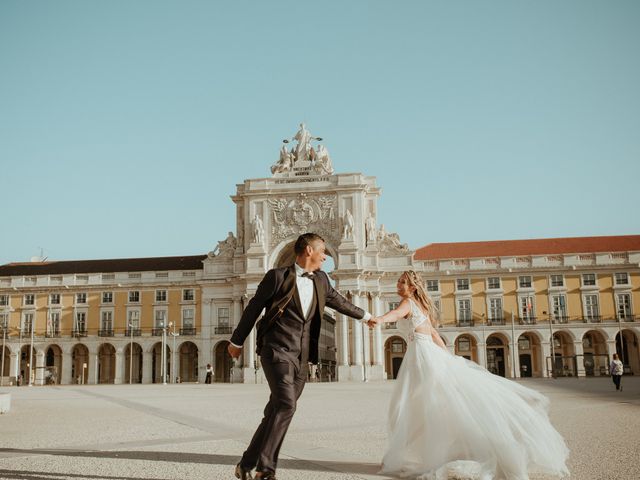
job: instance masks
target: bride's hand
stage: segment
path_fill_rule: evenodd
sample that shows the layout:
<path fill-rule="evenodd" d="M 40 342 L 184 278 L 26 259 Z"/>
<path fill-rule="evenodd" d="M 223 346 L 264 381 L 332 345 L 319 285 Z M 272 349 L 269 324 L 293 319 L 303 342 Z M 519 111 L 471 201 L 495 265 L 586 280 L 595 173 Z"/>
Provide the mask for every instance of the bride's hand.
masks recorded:
<path fill-rule="evenodd" d="M 377 325 L 378 321 L 377 317 L 373 317 L 367 321 L 367 325 L 368 325 L 370 329 L 372 329 Z"/>

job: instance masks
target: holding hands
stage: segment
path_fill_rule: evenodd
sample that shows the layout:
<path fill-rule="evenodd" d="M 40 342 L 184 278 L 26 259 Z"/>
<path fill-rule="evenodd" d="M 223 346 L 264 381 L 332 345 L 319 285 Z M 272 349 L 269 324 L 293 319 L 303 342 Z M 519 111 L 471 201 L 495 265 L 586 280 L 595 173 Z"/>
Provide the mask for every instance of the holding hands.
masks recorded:
<path fill-rule="evenodd" d="M 379 317 L 372 317 L 366 322 L 370 329 L 372 329 L 379 323 L 381 323 Z"/>

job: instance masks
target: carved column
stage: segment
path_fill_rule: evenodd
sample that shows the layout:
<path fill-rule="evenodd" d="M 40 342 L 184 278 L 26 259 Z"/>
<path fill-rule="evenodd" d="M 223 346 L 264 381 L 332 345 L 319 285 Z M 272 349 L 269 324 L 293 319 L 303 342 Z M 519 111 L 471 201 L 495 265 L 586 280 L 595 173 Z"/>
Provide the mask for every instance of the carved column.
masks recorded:
<path fill-rule="evenodd" d="M 542 373 L 543 377 L 548 377 L 552 374 L 549 370 L 551 367 L 552 369 L 550 357 L 551 355 L 551 351 L 550 342 L 541 342 L 543 360 L 543 364 Z"/>
<path fill-rule="evenodd" d="M 359 366 L 363 366 L 363 343 L 362 326 L 360 321 L 355 319 L 351 319 L 351 324 L 353 335 L 353 365 Z M 358 306 L 359 300 L 359 292 L 354 292 L 352 296 L 352 303 Z"/>
<path fill-rule="evenodd" d="M 586 376 L 586 370 L 585 372 L 584 362 L 583 345 L 582 340 L 576 340 L 574 343 L 575 357 L 574 355 L 577 370 L 576 373 L 577 376 L 582 377 Z"/>
<path fill-rule="evenodd" d="M 148 384 L 152 383 L 153 372 L 152 371 L 152 361 L 153 351 L 143 351 L 143 359 L 142 384 Z"/>
<path fill-rule="evenodd" d="M 124 367 L 125 369 L 124 360 L 124 353 L 122 348 L 117 348 L 115 355 L 115 369 L 114 384 L 122 384 L 124 375 Z M 130 352 L 131 356 L 134 352 Z"/>
<path fill-rule="evenodd" d="M 10 355 L 10 368 L 9 373 L 10 371 L 10 377 L 13 377 L 14 383 L 17 379 L 18 374 L 19 376 L 19 363 L 18 359 L 19 357 L 17 352 L 12 352 Z"/>
<path fill-rule="evenodd" d="M 61 385 L 65 385 L 73 383 L 72 380 L 72 356 L 70 352 L 63 351 L 62 356 L 62 368 L 60 374 L 60 379 L 59 381 Z"/>
<path fill-rule="evenodd" d="M 339 313 L 337 314 L 341 332 L 341 342 L 340 361 L 342 365 L 347 366 L 349 365 L 349 327 L 347 319 L 345 315 Z"/>
<path fill-rule="evenodd" d="M 384 365 L 384 350 L 382 336 L 382 324 L 377 324 L 374 330 L 374 346 L 373 359 L 375 365 Z M 373 310 L 372 315 L 375 317 L 381 316 L 384 312 L 381 298 L 379 292 L 372 292 L 373 304 Z"/>
<path fill-rule="evenodd" d="M 44 385 L 45 377 L 44 379 L 44 374 L 45 354 L 43 350 L 37 350 L 36 352 L 34 348 L 34 357 L 36 366 L 34 380 L 34 385 Z"/>
<path fill-rule="evenodd" d="M 87 373 L 88 377 L 87 384 L 98 384 L 98 354 L 94 351 L 90 350 L 88 357 L 88 366 L 87 364 L 88 371 Z"/>
<path fill-rule="evenodd" d="M 517 339 L 517 333 L 515 338 L 509 339 L 509 361 L 507 364 L 511 367 L 509 373 L 508 371 L 506 377 L 520 378 L 520 367 L 518 346 Z"/>

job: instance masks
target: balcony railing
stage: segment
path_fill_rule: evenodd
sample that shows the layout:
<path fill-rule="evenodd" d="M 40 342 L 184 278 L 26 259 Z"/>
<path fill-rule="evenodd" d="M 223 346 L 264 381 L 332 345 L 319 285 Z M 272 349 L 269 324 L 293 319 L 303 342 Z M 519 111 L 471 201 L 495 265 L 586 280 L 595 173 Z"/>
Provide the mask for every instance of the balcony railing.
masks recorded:
<path fill-rule="evenodd" d="M 555 324 L 565 324 L 569 323 L 569 317 L 567 316 L 555 316 L 554 318 L 553 316 L 552 322 Z"/>
<path fill-rule="evenodd" d="M 61 337 L 61 333 L 59 329 L 55 329 L 55 330 L 47 332 L 45 335 L 45 337 L 52 338 L 57 338 Z M 1 328 L 0 330 L 1 332 Z"/>
<path fill-rule="evenodd" d="M 196 328 L 194 327 L 182 327 L 184 328 L 180 328 L 180 335 L 196 335 Z"/>
<path fill-rule="evenodd" d="M 114 336 L 114 332 L 112 328 L 110 329 L 99 329 L 98 332 L 98 336 L 103 337 L 110 337 Z"/>
<path fill-rule="evenodd" d="M 87 330 L 85 329 L 77 329 L 72 331 L 72 337 L 86 337 L 87 335 Z"/>
<path fill-rule="evenodd" d="M 522 317 L 520 318 L 519 319 L 519 323 L 522 325 L 533 325 L 537 324 L 537 317 Z"/>
<path fill-rule="evenodd" d="M 387 329 L 397 329 L 397 322 L 391 322 L 387 323 L 384 323 L 384 328 Z"/>
<path fill-rule="evenodd" d="M 152 329 L 152 336 L 162 336 L 163 332 L 163 328 L 159 327 L 155 327 L 153 328 Z"/>
<path fill-rule="evenodd" d="M 497 325 L 505 325 L 505 319 L 503 318 L 495 318 L 491 319 L 488 319 L 487 324 L 488 326 Z"/>
<path fill-rule="evenodd" d="M 622 314 L 624 315 L 619 314 L 616 318 L 616 321 L 627 322 L 633 322 L 637 319 L 636 318 L 634 315 L 628 314 Z"/>
<path fill-rule="evenodd" d="M 473 327 L 474 325 L 474 320 L 470 319 L 472 320 L 460 320 L 457 322 L 457 326 L 460 327 Z"/>
<path fill-rule="evenodd" d="M 134 328 L 130 329 L 126 329 L 125 334 L 125 336 L 140 336 L 141 334 L 141 330 L 138 328 Z"/>
<path fill-rule="evenodd" d="M 602 321 L 602 317 L 599 315 L 589 315 L 591 316 L 583 317 L 583 322 L 586 323 L 601 323 Z"/>
<path fill-rule="evenodd" d="M 231 334 L 232 332 L 232 327 L 230 326 L 216 326 L 214 329 L 214 333 L 217 334 Z"/>

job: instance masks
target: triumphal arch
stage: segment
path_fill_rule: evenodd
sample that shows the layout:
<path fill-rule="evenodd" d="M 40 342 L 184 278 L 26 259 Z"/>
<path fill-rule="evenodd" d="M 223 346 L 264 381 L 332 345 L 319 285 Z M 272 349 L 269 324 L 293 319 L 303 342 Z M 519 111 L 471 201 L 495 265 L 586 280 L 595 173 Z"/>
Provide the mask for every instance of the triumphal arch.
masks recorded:
<path fill-rule="evenodd" d="M 299 234 L 315 231 L 325 239 L 328 254 L 333 258 L 334 270 L 329 272 L 338 290 L 355 304 L 375 315 L 385 313 L 381 296 L 382 284 L 393 285 L 399 273 L 412 265 L 412 253 L 406 245 L 401 243 L 397 234 L 387 232 L 377 221 L 377 203 L 381 193 L 374 177 L 356 173 L 337 173 L 322 138 L 313 136 L 302 123 L 292 139 L 284 140 L 278 159 L 271 167 L 271 176 L 246 180 L 237 186 L 236 193 L 231 197 L 236 207 L 236 227 L 205 259 L 203 275 L 203 339 L 211 339 L 212 345 L 204 346 L 204 351 L 211 351 L 228 336 L 229 330 L 215 331 L 216 304 L 232 298 L 232 318 L 239 319 L 244 306 L 255 292 L 267 269 L 294 263 L 293 245 Z M 326 334 L 336 340 L 327 342 L 325 347 L 333 350 L 335 375 L 340 381 L 386 378 L 382 333 L 379 326 L 372 330 L 355 320 L 333 312 L 335 328 L 328 328 Z M 255 353 L 255 329 L 245 344 L 243 359 L 237 363 L 233 375 L 245 382 L 257 381 L 261 375 L 259 361 Z"/>

